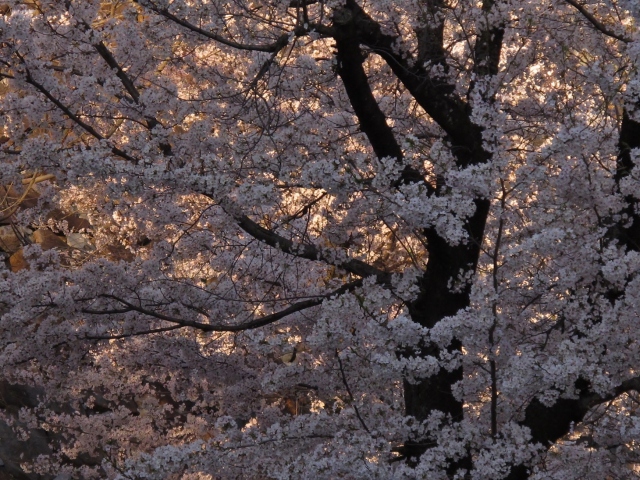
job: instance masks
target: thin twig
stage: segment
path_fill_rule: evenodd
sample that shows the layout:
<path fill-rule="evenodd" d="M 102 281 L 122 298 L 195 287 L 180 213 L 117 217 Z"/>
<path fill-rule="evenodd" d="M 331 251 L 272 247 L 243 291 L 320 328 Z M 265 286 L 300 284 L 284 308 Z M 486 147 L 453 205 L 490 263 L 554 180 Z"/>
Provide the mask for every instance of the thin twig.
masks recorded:
<path fill-rule="evenodd" d="M 608 36 L 616 39 L 621 41 L 625 43 L 629 43 L 633 40 L 631 38 L 618 34 L 609 29 L 591 14 L 585 7 L 580 4 L 575 0 L 564 0 L 568 3 L 577 9 L 596 29 Z"/>
<path fill-rule="evenodd" d="M 344 385 L 351 400 L 351 403 L 354 409 L 356 415 L 362 426 L 367 433 L 371 434 L 371 432 L 365 423 L 363 419 L 360 414 L 353 395 L 347 381 L 342 362 L 339 355 L 337 349 L 335 352 Z"/>
<path fill-rule="evenodd" d="M 186 326 L 180 325 L 173 325 L 173 326 L 142 331 L 125 334 L 113 335 L 96 336 L 90 335 L 85 335 L 84 339 L 95 340 L 105 340 L 120 339 L 127 338 L 135 336 L 146 335 L 165 332 L 183 328 Z"/>

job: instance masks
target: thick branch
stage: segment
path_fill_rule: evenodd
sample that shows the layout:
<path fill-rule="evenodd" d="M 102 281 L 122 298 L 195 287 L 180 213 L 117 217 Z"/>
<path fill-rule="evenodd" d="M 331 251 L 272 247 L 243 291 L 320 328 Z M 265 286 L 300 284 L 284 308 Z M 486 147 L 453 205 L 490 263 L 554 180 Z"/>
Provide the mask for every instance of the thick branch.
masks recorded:
<path fill-rule="evenodd" d="M 338 67 L 337 72 L 343 82 L 345 89 L 358 120 L 361 130 L 367 137 L 375 153 L 378 158 L 390 157 L 402 162 L 403 154 L 391 127 L 387 123 L 386 118 L 373 94 L 365 71 L 363 67 L 364 57 L 360 49 L 360 45 L 352 14 L 347 10 L 336 10 L 334 17 L 334 37 L 336 41 Z M 426 186 L 429 192 L 433 193 L 434 189 L 415 168 L 406 165 L 395 185 L 414 183 L 420 183 Z"/>
<path fill-rule="evenodd" d="M 349 10 L 337 10 L 334 17 L 334 24 L 336 28 L 337 72 L 342 80 L 351 104 L 358 118 L 361 129 L 366 135 L 378 158 L 391 157 L 401 161 L 402 151 L 377 102 L 371 90 L 363 65 L 364 58 L 360 49 L 356 29 L 351 17 L 342 15 Z"/>
<path fill-rule="evenodd" d="M 486 220 L 490 204 L 489 200 L 475 200 L 476 212 L 468 221 L 465 227 L 470 240 L 466 243 L 452 246 L 432 229 L 426 231 L 429 255 L 426 271 L 418 281 L 420 292 L 414 301 L 408 305 L 412 320 L 425 327 L 432 328 L 445 317 L 452 316 L 470 305 L 470 284 L 464 283 L 456 289 L 451 289 L 451 284 L 459 282 L 461 272 L 475 271 L 477 264 Z M 463 371 L 461 367 L 453 370 L 442 368 L 435 374 L 417 383 L 404 382 L 404 396 L 406 413 L 420 421 L 426 420 L 435 411 L 443 412 L 454 422 L 463 421 L 464 411 L 463 405 L 454 392 L 454 386 L 463 380 Z M 431 439 L 420 438 L 405 442 L 403 453 L 411 465 L 433 444 Z M 432 343 L 415 350 L 400 353 L 410 356 L 432 357 L 438 359 L 444 351 L 437 345 Z M 452 476 L 460 469 L 469 469 L 471 465 L 471 457 L 465 457 L 451 463 L 447 470 Z M 445 350 L 448 355 L 460 353 L 463 344 L 456 337 Z"/>
<path fill-rule="evenodd" d="M 433 65 L 441 65 L 447 72 L 448 68 L 446 61 L 446 53 L 444 49 L 444 15 L 442 15 L 442 9 L 444 6 L 444 0 L 424 0 L 425 11 L 424 15 L 421 19 L 421 26 L 415 30 L 418 43 L 418 48 L 417 63 L 424 64 L 428 62 Z"/>
<path fill-rule="evenodd" d="M 380 25 L 368 16 L 354 0 L 348 0 L 345 8 L 338 10 L 334 16 L 334 24 L 336 23 L 335 16 L 346 19 L 342 23 L 352 22 L 359 42 L 370 48 L 384 59 L 396 75 L 413 96 L 417 102 L 446 133 L 451 143 L 452 153 L 456 156 L 460 167 L 486 162 L 490 156 L 482 147 L 482 129 L 471 121 L 468 106 L 454 91 L 454 86 L 448 83 L 442 78 L 435 78 L 417 62 L 410 62 L 405 55 L 398 53 L 396 46 L 398 38 L 394 36 L 383 34 Z"/>
<path fill-rule="evenodd" d="M 347 88 L 349 82 L 354 82 L 353 95 L 347 90 L 357 113 L 357 101 L 361 98 L 371 101 L 368 91 L 354 88 L 366 83 L 362 79 L 360 53 L 356 48 L 357 44 L 364 44 L 382 57 L 425 111 L 443 128 L 451 144 L 452 151 L 461 167 L 486 162 L 491 156 L 482 147 L 482 129 L 470 121 L 470 107 L 454 93 L 454 87 L 441 78 L 432 77 L 418 62 L 412 63 L 396 51 L 397 37 L 383 34 L 379 25 L 368 16 L 354 0 L 347 0 L 345 7 L 336 11 L 334 16 L 340 73 Z M 421 325 L 431 328 L 443 318 L 452 315 L 469 306 L 470 287 L 465 285 L 455 291 L 451 290 L 451 282 L 456 282 L 461 271 L 475 270 L 477 263 L 489 206 L 489 200 L 476 199 L 476 211 L 465 226 L 470 240 L 466 244 L 452 245 L 433 230 L 426 231 L 429 255 L 427 270 L 418 283 L 420 292 L 415 301 L 408 305 L 411 318 Z M 420 421 L 427 419 L 432 412 L 441 411 L 455 422 L 461 421 L 464 413 L 463 404 L 454 396 L 453 388 L 463 377 L 461 368 L 450 371 L 443 369 L 417 384 L 404 382 L 405 412 Z M 403 452 L 412 464 L 431 444 L 430 439 L 417 439 L 405 443 Z M 438 358 L 442 352 L 436 344 L 428 344 L 418 349 L 399 353 L 408 356 L 414 355 Z M 470 457 L 452 463 L 447 471 L 452 474 L 460 468 L 470 468 Z M 454 338 L 447 349 L 450 355 L 461 349 L 461 342 Z M 382 126 L 378 119 L 378 129 Z M 429 32 L 433 36 L 438 32 Z"/>
<path fill-rule="evenodd" d="M 535 397 L 527 407 L 525 413 L 525 418 L 520 424 L 530 429 L 533 441 L 548 447 L 567 434 L 573 425 L 581 422 L 590 409 L 602 403 L 610 401 L 625 393 L 633 391 L 640 391 L 640 377 L 635 377 L 623 382 L 609 394 L 603 396 L 592 391 L 590 383 L 580 378 L 575 385 L 579 393 L 578 398 L 572 399 L 558 399 L 553 406 L 545 406 Z M 513 468 L 507 480 L 525 480 L 530 477 L 525 466 L 520 465 Z"/>
<path fill-rule="evenodd" d="M 626 392 L 640 391 L 640 377 L 636 377 L 623 382 L 609 394 L 604 396 L 592 391 L 589 382 L 581 378 L 574 384 L 579 393 L 577 398 L 571 399 L 560 398 L 554 405 L 547 407 L 534 398 L 525 410 L 525 418 L 520 424 L 530 429 L 533 441 L 548 447 L 568 433 L 572 424 L 581 422 L 589 410 L 598 404 L 612 400 Z M 622 179 L 632 174 L 635 164 L 631 156 L 631 149 L 640 148 L 640 124 L 631 118 L 625 109 L 620 130 L 616 173 L 614 177 L 619 190 Z M 640 218 L 635 209 L 636 201 L 631 195 L 625 198 L 627 204 L 622 213 L 627 215 L 607 232 L 608 239 L 616 240 L 624 247 L 630 250 L 640 251 Z M 530 477 L 525 466 L 519 465 L 512 468 L 508 480 L 525 480 Z M 614 299 L 621 295 L 620 291 L 605 292 L 607 297 Z M 567 1 L 573 5 L 573 0 Z M 625 226 L 631 220 L 631 225 Z"/>
<path fill-rule="evenodd" d="M 618 190 L 619 192 L 622 180 L 632 174 L 635 168 L 635 164 L 631 156 L 632 150 L 640 148 L 640 123 L 632 119 L 626 109 L 623 114 L 618 147 L 619 149 L 615 178 Z M 628 249 L 636 251 L 640 251 L 640 216 L 637 212 L 637 206 L 638 202 L 633 195 L 625 196 L 626 206 L 621 213 L 626 216 L 617 224 L 612 227 L 608 233 L 609 238 L 618 240 L 622 245 Z"/>
<path fill-rule="evenodd" d="M 589 410 L 599 404 L 612 400 L 626 392 L 640 391 L 640 377 L 635 377 L 623 382 L 609 394 L 603 396 L 591 390 L 591 386 L 587 380 L 580 379 L 574 384 L 580 395 L 574 399 L 560 399 L 550 407 L 545 406 L 537 399 L 533 399 L 526 409 L 525 419 L 520 423 L 530 429 L 534 441 L 548 447 L 569 432 L 571 425 L 582 421 Z M 631 118 L 625 109 L 620 130 L 619 149 L 615 179 L 618 189 L 622 180 L 632 174 L 635 164 L 631 156 L 631 149 L 640 148 L 640 124 Z M 640 251 L 640 218 L 635 209 L 636 201 L 631 195 L 625 198 L 627 204 L 622 213 L 627 215 L 607 232 L 607 238 L 619 241 L 622 246 L 630 250 Z M 524 480 L 530 477 L 524 465 L 513 466 L 508 480 Z M 622 292 L 612 291 L 605 294 L 610 299 L 616 299 Z M 585 10 L 572 0 L 566 0 L 581 11 Z M 623 226 L 629 223 L 629 219 L 633 220 L 630 226 Z"/>
<path fill-rule="evenodd" d="M 500 60 L 500 56 L 504 34 L 504 30 L 503 26 L 491 26 L 488 22 L 489 13 L 494 5 L 495 0 L 484 0 L 483 5 L 483 10 L 486 14 L 485 19 L 487 23 L 479 32 L 475 43 L 474 56 L 475 60 L 474 71 L 478 76 L 491 76 L 497 74 Z"/>

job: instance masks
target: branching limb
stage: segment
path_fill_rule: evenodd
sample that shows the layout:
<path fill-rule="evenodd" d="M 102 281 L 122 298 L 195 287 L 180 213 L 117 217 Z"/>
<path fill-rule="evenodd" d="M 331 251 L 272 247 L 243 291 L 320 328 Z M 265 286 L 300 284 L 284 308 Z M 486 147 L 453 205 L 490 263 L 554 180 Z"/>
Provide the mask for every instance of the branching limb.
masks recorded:
<path fill-rule="evenodd" d="M 590 409 L 598 405 L 615 399 L 621 395 L 633 391 L 640 392 L 640 376 L 624 381 L 610 393 L 606 395 L 601 395 L 592 390 L 589 382 L 583 379 L 577 379 L 575 386 L 579 393 L 576 399 L 559 398 L 552 406 L 545 406 L 536 397 L 531 401 L 525 411 L 525 418 L 520 424 L 529 428 L 531 432 L 533 442 L 539 443 L 546 447 L 550 446 L 569 432 L 572 426 L 581 422 Z M 518 465 L 513 467 L 507 480 L 525 480 L 529 478 L 526 466 Z"/>
<path fill-rule="evenodd" d="M 575 0 L 564 0 L 578 10 L 597 30 L 606 35 L 610 37 L 621 41 L 625 43 L 630 43 L 632 39 L 623 35 L 618 34 L 609 29 L 601 22 L 596 18 L 583 6 Z"/>
<path fill-rule="evenodd" d="M 255 44 L 243 44 L 229 40 L 215 33 L 203 29 L 189 22 L 174 15 L 166 8 L 162 8 L 149 1 L 133 0 L 137 3 L 148 8 L 157 14 L 193 32 L 227 46 L 240 50 L 271 52 L 275 52 L 280 50 L 288 43 L 289 35 L 285 33 L 280 36 L 276 41 L 269 44 Z"/>
<path fill-rule="evenodd" d="M 137 105 L 138 105 L 140 96 L 138 89 L 135 86 L 133 82 L 119 64 L 111 52 L 101 40 L 100 42 L 94 45 L 94 47 L 99 54 L 112 69 L 116 70 L 116 75 L 121 81 L 126 90 Z"/>
<path fill-rule="evenodd" d="M 367 433 L 371 434 L 371 432 L 364 421 L 359 411 L 347 380 L 346 376 L 340 356 L 338 351 L 336 350 L 335 354 L 337 359 L 343 382 L 348 394 L 355 413 L 360 423 L 364 429 Z"/>
<path fill-rule="evenodd" d="M 110 68 L 116 71 L 116 75 L 120 80 L 125 89 L 128 93 L 132 101 L 136 104 L 140 105 L 140 94 L 132 79 L 127 74 L 119 63 L 118 63 L 113 54 L 105 44 L 101 41 L 92 45 Z M 161 123 L 154 117 L 149 116 L 146 117 L 147 127 L 150 130 Z M 84 22 L 80 23 L 85 33 L 92 29 L 90 25 Z"/>
<path fill-rule="evenodd" d="M 346 10 L 336 10 L 334 17 L 334 27 L 337 52 L 337 72 L 343 82 L 345 89 L 358 120 L 361 130 L 367 137 L 375 153 L 378 158 L 391 157 L 402 163 L 403 154 L 402 150 L 396 139 L 392 129 L 387 123 L 386 117 L 375 98 L 372 91 L 365 71 L 363 67 L 364 57 L 361 50 L 357 30 L 351 14 L 345 15 Z M 406 166 L 403 170 L 400 177 L 394 186 L 411 183 L 420 183 L 426 186 L 431 194 L 434 190 L 419 172 L 410 166 Z"/>
<path fill-rule="evenodd" d="M 295 257 L 316 261 L 321 261 L 363 278 L 375 276 L 379 284 L 387 287 L 391 287 L 391 274 L 357 259 L 351 259 L 344 261 L 339 261 L 330 257 L 326 252 L 312 244 L 299 244 L 263 227 L 248 217 L 235 205 L 227 199 L 223 199 L 219 204 L 226 213 L 233 217 L 240 228 L 252 237 L 270 246 Z"/>
<path fill-rule="evenodd" d="M 116 75 L 121 81 L 126 90 L 136 104 L 140 104 L 140 94 L 134 83 L 116 60 L 111 52 L 103 42 L 99 42 L 93 46 L 99 54 L 112 69 L 116 70 Z M 154 116 L 145 116 L 148 130 L 151 130 L 161 124 Z"/>
<path fill-rule="evenodd" d="M 111 68 L 116 70 L 116 75 L 121 81 L 123 85 L 133 100 L 138 105 L 140 105 L 140 94 L 134 83 L 116 60 L 112 53 L 103 42 L 98 42 L 100 43 L 94 44 L 94 48 Z M 151 130 L 162 123 L 155 117 L 150 115 L 145 115 L 146 127 Z M 166 143 L 158 145 L 166 156 L 171 154 L 171 147 L 169 143 Z M 111 130 L 106 137 L 108 138 L 112 135 Z M 114 132 L 119 127 L 116 123 Z"/>
<path fill-rule="evenodd" d="M 353 0 L 347 0 L 345 8 L 335 11 L 344 28 L 352 28 L 356 35 L 359 43 L 368 47 L 385 60 L 398 78 L 414 97 L 416 101 L 445 132 L 451 143 L 452 151 L 461 167 L 486 162 L 490 156 L 482 147 L 482 129 L 471 121 L 469 107 L 454 91 L 454 86 L 448 83 L 442 78 L 433 78 L 423 65 L 398 52 L 396 48 L 398 37 L 382 33 L 381 26 L 376 22 Z"/>
<path fill-rule="evenodd" d="M 33 78 L 30 71 L 22 57 L 18 55 L 23 65 L 25 73 L 25 81 L 34 87 L 50 101 L 71 120 L 92 136 L 98 140 L 105 140 L 107 139 L 90 125 L 84 121 L 75 114 L 65 105 L 59 100 L 51 94 L 51 92 Z M 138 160 L 120 149 L 114 146 L 111 150 L 114 154 L 126 160 L 137 164 Z"/>
<path fill-rule="evenodd" d="M 387 286 L 391 286 L 391 274 L 387 273 L 360 260 L 354 259 L 350 259 L 346 261 L 336 261 L 330 258 L 320 249 L 314 245 L 306 244 L 298 244 L 281 236 L 276 233 L 261 226 L 245 215 L 239 215 L 234 217 L 240 228 L 254 238 L 286 253 L 297 257 L 317 261 L 321 261 L 337 267 L 355 275 L 362 277 L 366 277 L 375 276 L 379 284 Z"/>
<path fill-rule="evenodd" d="M 361 129 L 369 140 L 375 153 L 379 158 L 390 157 L 400 161 L 402 157 L 402 150 L 397 142 L 392 130 L 388 125 L 385 117 L 373 95 L 365 72 L 363 67 L 364 57 L 361 51 L 355 25 L 351 17 L 344 15 L 344 10 L 336 10 L 334 17 L 334 23 L 336 27 L 337 69 L 338 74 L 342 80 L 351 104 L 358 118 Z"/>
<path fill-rule="evenodd" d="M 320 305 L 326 299 L 343 294 L 361 285 L 362 280 L 348 283 L 338 289 L 317 298 L 295 303 L 284 310 L 236 325 L 214 325 L 176 317 L 164 314 L 142 305 L 137 305 L 117 296 L 108 294 L 101 295 L 100 298 L 110 299 L 120 304 L 122 308 L 99 309 L 87 308 L 80 309 L 82 313 L 97 315 L 108 315 L 135 312 L 154 318 L 175 324 L 177 328 L 188 327 L 207 332 L 237 332 L 259 328 L 276 322 L 292 314 Z"/>

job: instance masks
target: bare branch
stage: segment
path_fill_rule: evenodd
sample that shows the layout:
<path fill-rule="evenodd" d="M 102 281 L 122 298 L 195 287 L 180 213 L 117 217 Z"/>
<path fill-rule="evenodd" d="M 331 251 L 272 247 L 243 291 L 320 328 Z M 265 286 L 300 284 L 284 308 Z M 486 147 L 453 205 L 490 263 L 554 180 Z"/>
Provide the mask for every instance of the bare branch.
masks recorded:
<path fill-rule="evenodd" d="M 325 191 L 309 203 L 293 214 L 288 216 L 284 219 L 282 223 L 287 223 L 293 220 L 299 219 L 308 214 L 311 208 L 321 200 L 329 194 Z"/>

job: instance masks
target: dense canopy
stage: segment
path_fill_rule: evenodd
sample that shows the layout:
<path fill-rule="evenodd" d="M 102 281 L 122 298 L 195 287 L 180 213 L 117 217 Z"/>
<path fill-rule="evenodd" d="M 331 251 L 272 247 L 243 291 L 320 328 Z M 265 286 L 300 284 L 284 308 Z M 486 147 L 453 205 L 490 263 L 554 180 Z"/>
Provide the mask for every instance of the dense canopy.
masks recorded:
<path fill-rule="evenodd" d="M 2 0 L 0 7 L 0 246 L 6 261 L 0 273 L 0 467 L 17 479 L 510 479 L 624 479 L 640 477 L 640 174 L 635 166 L 640 154 L 640 3 L 636 0 Z"/>

